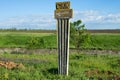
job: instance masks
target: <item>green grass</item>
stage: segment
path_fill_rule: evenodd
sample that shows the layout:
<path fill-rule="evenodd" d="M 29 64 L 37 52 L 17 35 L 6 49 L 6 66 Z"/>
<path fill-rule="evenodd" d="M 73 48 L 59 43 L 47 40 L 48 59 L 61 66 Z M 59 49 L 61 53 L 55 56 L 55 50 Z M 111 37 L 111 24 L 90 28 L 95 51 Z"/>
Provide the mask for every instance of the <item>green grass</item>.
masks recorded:
<path fill-rule="evenodd" d="M 46 41 L 47 39 L 46 44 L 50 44 L 48 43 L 53 40 L 50 39 L 56 40 L 51 37 L 55 35 L 52 33 L 27 33 L 23 32 L 25 33 L 17 32 L 3 32 L 1 33 L 0 34 L 0 47 L 5 47 L 12 48 L 16 47 L 27 48 L 28 46 L 29 41 L 33 38 L 40 38 L 38 39 L 44 38 Z M 53 47 L 56 45 L 51 46 Z M 49 40 L 51 41 L 48 41 Z"/>
<path fill-rule="evenodd" d="M 24 48 L 57 48 L 57 34 L 51 33 L 33 33 L 17 32 L 1 32 L 0 35 L 0 47 L 4 47 L 13 48 L 17 47 Z M 86 46 L 82 48 L 85 49 L 83 48 L 92 49 L 96 49 L 107 50 L 105 49 L 111 50 L 109 49 L 116 50 L 120 50 L 120 34 L 100 34 L 96 33 L 98 34 L 91 34 L 91 42 Z M 70 48 L 74 48 L 74 45 L 70 43 Z M 43 41 L 40 40 L 43 39 Z M 44 41 L 44 45 L 43 43 Z M 39 41 L 36 41 L 37 40 Z"/>
<path fill-rule="evenodd" d="M 16 36 L 32 36 L 39 37 L 48 36 L 53 34 L 55 33 L 36 33 L 28 32 L 30 33 L 26 32 L 0 32 L 0 36 L 5 36 L 9 35 Z"/>
<path fill-rule="evenodd" d="M 91 35 L 91 39 L 90 48 L 97 49 L 105 49 L 103 50 L 109 49 L 120 50 L 120 34 L 93 34 L 95 35 Z"/>
<path fill-rule="evenodd" d="M 25 67 L 24 69 L 19 69 L 15 68 L 11 70 L 9 69 L 3 68 L 5 67 L 0 67 L 0 80 L 90 80 L 88 79 L 94 80 L 98 80 L 98 77 L 104 79 L 102 80 L 107 80 L 111 78 L 112 79 L 114 80 L 115 78 L 113 77 L 120 75 L 120 55 L 118 54 L 109 55 L 107 54 L 102 55 L 102 54 L 97 55 L 97 54 L 94 55 L 79 53 L 80 54 L 76 53 L 70 54 L 69 72 L 69 76 L 65 76 L 59 75 L 57 74 L 58 60 L 57 54 L 22 54 L 17 54 L 1 53 L 0 56 L 0 58 L 2 58 L 10 60 L 13 59 L 11 60 L 18 63 L 22 63 Z M 85 72 L 91 70 L 98 70 L 101 72 L 98 74 L 93 73 L 92 75 L 87 75 Z M 108 71 L 114 73 L 112 74 L 108 74 L 103 72 L 108 72 Z M 22 60 L 20 61 L 16 60 L 18 59 Z"/>

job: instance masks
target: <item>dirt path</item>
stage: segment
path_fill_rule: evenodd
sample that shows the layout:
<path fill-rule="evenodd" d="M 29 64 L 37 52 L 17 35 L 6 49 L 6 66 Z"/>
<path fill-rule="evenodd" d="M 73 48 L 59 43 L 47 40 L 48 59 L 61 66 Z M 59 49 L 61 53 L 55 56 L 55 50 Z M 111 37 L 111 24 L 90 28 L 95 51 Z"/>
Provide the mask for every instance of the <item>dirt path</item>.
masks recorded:
<path fill-rule="evenodd" d="M 18 54 L 16 53 L 21 54 L 29 54 L 33 53 L 36 54 L 34 53 L 39 54 L 49 53 L 50 54 L 57 53 L 57 49 L 32 49 L 18 48 L 0 48 L 0 53 L 5 53 Z M 120 54 L 120 50 L 79 50 L 79 51 L 75 49 L 70 49 L 70 54 L 73 53 L 77 53 L 77 52 L 89 54 Z"/>

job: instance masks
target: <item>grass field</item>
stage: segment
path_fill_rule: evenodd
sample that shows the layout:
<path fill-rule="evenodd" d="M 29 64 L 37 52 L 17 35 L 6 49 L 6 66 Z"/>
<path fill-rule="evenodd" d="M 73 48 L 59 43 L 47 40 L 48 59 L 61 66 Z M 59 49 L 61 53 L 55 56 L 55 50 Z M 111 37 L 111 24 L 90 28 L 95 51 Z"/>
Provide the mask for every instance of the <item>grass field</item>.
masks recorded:
<path fill-rule="evenodd" d="M 0 53 L 0 80 L 99 80 L 119 80 L 120 78 L 120 54 L 92 54 L 78 53 L 74 53 L 70 54 L 69 72 L 69 76 L 65 76 L 59 75 L 57 74 L 58 60 L 58 55 L 57 53 L 47 54 L 49 53 L 43 54 L 39 54 L 35 53 L 31 54 L 21 54 L 17 53 L 11 54 L 7 52 L 5 53 Z M 47 48 L 57 48 L 57 34 L 53 33 L 45 33 L 23 32 L 6 32 L 2 31 L 4 32 L 0 32 L 0 47 L 3 48 L 17 48 L 15 47 L 22 48 Z M 104 33 L 106 34 L 100 33 L 95 33 L 97 34 L 92 33 L 91 36 L 91 43 L 90 41 L 89 46 L 83 47 L 83 49 L 88 49 L 111 50 L 109 49 L 116 50 L 120 50 L 120 34 L 110 34 Z M 21 64 L 21 66 L 16 66 L 10 69 L 7 67 L 5 66 L 12 66 L 12 64 L 9 64 L 5 62 L 11 62 L 11 63 L 15 62 L 17 64 Z M 70 43 L 70 48 L 74 48 L 75 47 L 71 44 Z"/>
<path fill-rule="evenodd" d="M 49 40 L 48 42 L 48 37 L 50 41 L 52 38 L 49 37 L 54 36 L 54 33 L 32 33 L 18 32 L 1 32 L 0 35 L 0 47 L 6 47 L 11 48 L 12 46 L 12 48 L 16 47 L 27 48 L 28 45 L 30 40 L 34 38 L 36 38 L 34 39 L 39 38 L 40 39 L 44 37 L 45 40 L 46 38 L 46 41 L 47 39 L 46 44 L 50 42 Z"/>
<path fill-rule="evenodd" d="M 5 47 L 12 48 L 10 47 L 15 48 L 13 47 L 17 48 L 15 47 L 24 48 L 57 48 L 57 34 L 53 33 L 34 33 L 30 32 L 32 33 L 28 32 L 30 33 L 20 32 L 0 32 L 0 47 Z M 98 49 L 103 50 L 101 49 L 106 50 L 104 49 L 112 50 L 110 49 L 115 50 L 120 50 L 120 34 L 113 34 L 103 33 L 105 34 L 101 33 L 99 33 L 93 34 L 92 32 L 91 37 L 91 43 L 90 41 L 89 46 L 86 46 L 82 48 L 93 49 Z M 70 43 L 70 48 L 74 48 L 75 47 L 71 44 Z"/>
<path fill-rule="evenodd" d="M 95 49 L 93 48 L 98 49 L 103 49 L 104 50 L 108 49 L 109 51 L 109 49 L 114 50 L 120 50 L 120 34 L 106 34 L 100 33 L 102 34 L 92 34 L 91 39 L 90 48 L 91 48 Z"/>
<path fill-rule="evenodd" d="M 0 80 L 96 80 L 100 79 L 105 80 L 115 80 L 120 79 L 120 56 L 119 54 L 107 55 L 109 54 L 100 55 L 102 54 L 97 55 L 93 55 L 81 53 L 81 54 L 76 53 L 70 54 L 69 72 L 69 76 L 62 76 L 57 74 L 57 66 L 58 62 L 57 57 L 59 55 L 55 54 L 21 54 L 17 54 L 1 53 L 0 55 L 0 59 L 4 59 L 4 61 L 11 61 L 15 62 L 19 64 L 23 64 L 23 66 L 22 67 L 9 69 L 2 66 L 0 66 Z"/>

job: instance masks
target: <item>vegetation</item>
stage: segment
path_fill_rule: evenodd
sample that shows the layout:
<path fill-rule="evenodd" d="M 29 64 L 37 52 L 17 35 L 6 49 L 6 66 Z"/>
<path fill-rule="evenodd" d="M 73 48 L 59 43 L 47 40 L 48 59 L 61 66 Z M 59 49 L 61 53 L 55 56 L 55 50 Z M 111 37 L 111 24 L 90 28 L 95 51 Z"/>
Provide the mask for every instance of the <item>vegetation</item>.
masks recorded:
<path fill-rule="evenodd" d="M 34 29 L 35 30 L 31 29 L 21 29 L 12 28 L 8 29 L 0 29 L 0 32 L 21 32 L 34 33 L 56 33 L 56 30 L 48 30 Z M 120 29 L 106 29 L 104 30 L 87 30 L 87 32 L 94 33 L 117 33 L 115 34 L 120 33 Z"/>
<path fill-rule="evenodd" d="M 0 29 L 0 32 L 22 32 L 25 33 L 23 32 L 28 33 L 56 33 L 56 30 L 47 30 L 35 29 L 21 29 L 12 28 L 8 29 Z"/>
<path fill-rule="evenodd" d="M 71 40 L 70 38 L 71 44 L 72 44 L 76 47 L 75 48 L 79 49 L 80 48 L 84 48 L 89 45 L 90 39 L 90 35 L 85 28 L 85 25 L 80 24 L 83 22 L 80 20 L 77 21 L 70 24 L 70 26 L 71 30 L 70 28 L 70 36 Z"/>
<path fill-rule="evenodd" d="M 53 54 L 17 54 L 1 53 L 0 56 L 0 60 L 16 62 L 18 64 L 23 64 L 24 68 L 16 68 L 10 69 L 0 66 L 0 80 L 57 80 L 55 79 L 64 80 L 90 80 L 88 79 L 95 80 L 101 79 L 106 80 L 114 80 L 118 78 L 118 80 L 120 79 L 120 55 L 118 54 L 109 55 L 107 54 L 101 55 L 100 53 L 99 55 L 97 54 L 93 55 L 89 54 L 80 54 L 76 53 L 70 54 L 69 72 L 69 76 L 65 76 L 59 75 L 57 73 L 57 68 L 58 64 L 57 57 L 58 55 L 53 53 Z"/>
<path fill-rule="evenodd" d="M 33 33 L 17 32 L 1 32 L 0 35 L 0 47 L 3 48 L 29 48 L 29 49 L 32 48 L 32 49 L 39 48 L 49 48 L 49 49 L 53 48 L 57 48 L 57 35 L 53 33 Z M 120 34 L 111 34 L 105 33 L 107 34 L 99 33 L 99 34 L 97 33 L 95 34 L 91 34 L 90 40 L 92 40 L 88 43 L 87 44 L 89 45 L 85 45 L 80 49 L 97 49 L 104 50 L 106 49 L 110 50 L 108 49 L 116 50 L 120 50 Z M 74 47 L 73 43 L 70 42 L 70 48 L 75 48 L 75 45 Z M 71 39 L 72 41 L 72 38 Z M 40 44 L 37 44 L 38 43 Z"/>
<path fill-rule="evenodd" d="M 76 53 L 70 54 L 69 72 L 69 76 L 65 76 L 59 75 L 57 74 L 58 60 L 58 54 L 55 53 L 51 54 L 45 53 L 47 54 L 39 54 L 35 53 L 31 54 L 23 54 L 19 53 L 15 54 L 5 53 L 0 53 L 0 64 L 1 62 L 1 61 L 6 63 L 7 65 L 6 61 L 9 63 L 11 63 L 7 61 L 9 61 L 13 62 L 17 67 L 11 68 L 4 67 L 0 65 L 0 80 L 57 80 L 55 79 L 62 80 L 103 80 L 119 80 L 120 78 L 120 55 L 118 54 L 94 54 Z M 5 48 L 17 47 L 33 49 L 38 48 L 49 48 L 49 49 L 53 48 L 57 48 L 57 38 L 56 34 L 52 33 L 37 33 L 29 32 L 31 33 L 21 32 L 4 32 L 4 31 L 0 33 L 0 47 Z M 77 47 L 80 47 L 80 49 L 107 49 L 120 50 L 120 34 L 100 34 L 96 33 L 98 34 L 92 34 L 90 38 L 91 41 L 87 42 L 88 45 L 87 46 L 85 41 L 84 43 L 85 43 L 84 47 L 83 44 L 77 44 L 79 45 Z M 76 47 L 73 43 L 70 43 L 70 47 L 72 48 L 76 48 Z M 76 33 L 81 33 L 78 29 Z M 80 37 L 78 40 L 81 39 Z M 21 66 L 18 66 L 16 65 L 20 65 Z M 88 40 L 90 39 L 88 38 L 87 38 Z M 84 31 L 84 26 L 83 29 Z M 87 34 L 82 34 L 85 35 Z"/>
<path fill-rule="evenodd" d="M 28 39 L 27 46 L 27 48 L 31 49 L 32 47 L 32 49 L 39 48 L 47 48 L 51 49 L 52 48 L 56 48 L 57 44 L 55 43 L 57 43 L 56 36 L 55 35 L 51 35 L 51 36 L 37 37 L 31 37 L 29 41 Z"/>
<path fill-rule="evenodd" d="M 55 43 L 57 43 L 56 39 L 56 35 L 53 33 L 28 33 L 14 32 L 4 32 L 0 33 L 0 47 L 15 48 L 15 47 L 28 48 L 33 48 L 31 49 L 38 48 L 56 48 L 57 44 Z"/>
<path fill-rule="evenodd" d="M 120 35 L 120 34 L 93 34 L 91 37 L 91 42 L 89 44 L 91 45 L 87 48 L 94 49 L 96 49 L 103 50 L 101 49 L 106 50 L 120 50 L 119 47 L 120 49 L 120 37 L 119 39 Z"/>

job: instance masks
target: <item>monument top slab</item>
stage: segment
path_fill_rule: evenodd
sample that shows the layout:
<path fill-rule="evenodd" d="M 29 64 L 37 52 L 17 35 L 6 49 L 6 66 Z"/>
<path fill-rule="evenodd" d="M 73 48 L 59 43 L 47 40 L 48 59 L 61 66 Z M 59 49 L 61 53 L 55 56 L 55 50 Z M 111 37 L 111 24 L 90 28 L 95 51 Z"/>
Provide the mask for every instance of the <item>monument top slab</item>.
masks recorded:
<path fill-rule="evenodd" d="M 56 7 L 57 11 L 59 9 L 70 9 L 70 2 L 56 2 Z"/>

